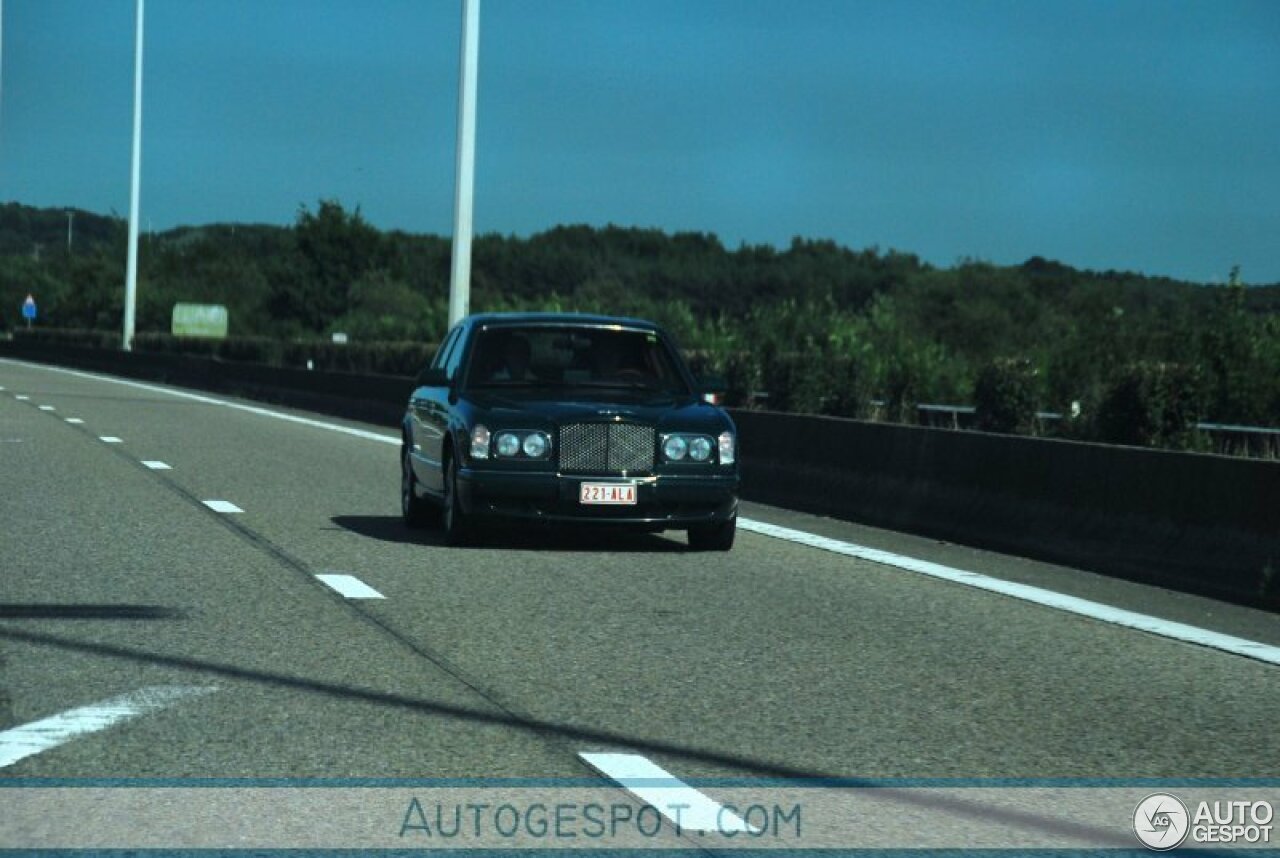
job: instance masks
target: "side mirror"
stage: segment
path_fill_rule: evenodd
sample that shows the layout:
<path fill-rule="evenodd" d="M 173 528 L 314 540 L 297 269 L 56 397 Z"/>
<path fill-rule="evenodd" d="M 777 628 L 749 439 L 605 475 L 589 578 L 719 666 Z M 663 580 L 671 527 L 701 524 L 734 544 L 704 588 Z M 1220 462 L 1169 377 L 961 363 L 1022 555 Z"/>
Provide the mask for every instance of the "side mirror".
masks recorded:
<path fill-rule="evenodd" d="M 449 380 L 443 368 L 430 368 L 430 367 L 420 372 L 414 384 L 418 387 L 445 387 L 449 386 Z"/>

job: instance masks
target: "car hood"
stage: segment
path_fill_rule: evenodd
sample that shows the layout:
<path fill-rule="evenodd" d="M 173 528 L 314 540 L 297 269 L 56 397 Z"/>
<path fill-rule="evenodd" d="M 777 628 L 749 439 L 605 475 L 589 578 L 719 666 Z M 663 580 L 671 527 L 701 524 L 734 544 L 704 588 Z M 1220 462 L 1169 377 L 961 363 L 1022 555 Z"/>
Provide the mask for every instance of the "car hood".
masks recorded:
<path fill-rule="evenodd" d="M 634 398 L 613 397 L 597 399 L 587 397 L 559 399 L 527 398 L 509 395 L 484 393 L 469 395 L 472 405 L 493 421 L 535 421 L 549 428 L 569 423 L 606 421 L 613 419 L 650 424 L 663 428 L 713 432 L 731 427 L 731 422 L 722 410 L 691 396 L 676 397 L 646 395 Z"/>

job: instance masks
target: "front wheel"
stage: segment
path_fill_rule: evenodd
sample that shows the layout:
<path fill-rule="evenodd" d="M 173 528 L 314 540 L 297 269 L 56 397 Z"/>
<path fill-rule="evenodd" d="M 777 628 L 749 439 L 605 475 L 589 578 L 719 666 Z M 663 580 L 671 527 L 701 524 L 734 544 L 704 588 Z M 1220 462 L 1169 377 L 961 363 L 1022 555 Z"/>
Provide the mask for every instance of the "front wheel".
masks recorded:
<path fill-rule="evenodd" d="M 471 542 L 473 534 L 472 523 L 462 508 L 458 492 L 457 481 L 458 465 L 456 456 L 451 456 L 444 473 L 444 485 L 442 522 L 446 543 L 451 546 L 464 546 Z"/>
<path fill-rule="evenodd" d="M 691 527 L 688 532 L 689 545 L 692 550 L 699 551 L 729 551 L 733 546 L 736 533 L 736 515 L 727 521 L 721 523 Z"/>

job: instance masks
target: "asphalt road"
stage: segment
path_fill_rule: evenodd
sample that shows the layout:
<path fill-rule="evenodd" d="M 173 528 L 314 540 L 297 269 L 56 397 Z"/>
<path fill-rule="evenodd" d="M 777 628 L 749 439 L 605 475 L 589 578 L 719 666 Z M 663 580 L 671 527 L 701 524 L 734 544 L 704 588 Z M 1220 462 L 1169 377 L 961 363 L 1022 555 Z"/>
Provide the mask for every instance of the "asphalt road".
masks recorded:
<path fill-rule="evenodd" d="M 638 752 L 681 777 L 768 775 L 1003 778 L 1275 777 L 1280 774 L 1280 667 L 765 536 L 742 531 L 731 553 L 689 553 L 683 536 L 502 532 L 482 548 L 448 549 L 433 530 L 408 531 L 399 522 L 397 446 L 333 426 L 393 437 L 396 430 L 304 414 L 321 425 L 288 421 L 212 401 L 0 360 L 0 731 L 150 687 L 200 689 L 141 717 L 84 735 L 0 768 L 0 777 L 583 777 L 582 751 Z M 1079 596 L 1274 645 L 1280 642 L 1275 615 L 999 555 L 748 504 L 752 518 Z M 346 599 L 315 576 L 353 575 L 384 598 Z M 243 512 L 216 513 L 206 500 L 227 500 Z"/>

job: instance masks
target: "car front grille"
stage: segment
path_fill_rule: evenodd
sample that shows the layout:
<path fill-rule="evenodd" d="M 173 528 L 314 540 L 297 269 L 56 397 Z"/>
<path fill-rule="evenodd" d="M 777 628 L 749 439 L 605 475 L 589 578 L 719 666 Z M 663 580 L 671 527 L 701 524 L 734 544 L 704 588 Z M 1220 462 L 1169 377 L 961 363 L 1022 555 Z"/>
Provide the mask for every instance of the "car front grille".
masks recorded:
<path fill-rule="evenodd" d="M 651 471 L 654 465 L 655 433 L 653 427 L 624 423 L 587 423 L 566 425 L 560 428 L 558 445 L 560 471 L 568 473 L 621 473 L 643 473 Z"/>

